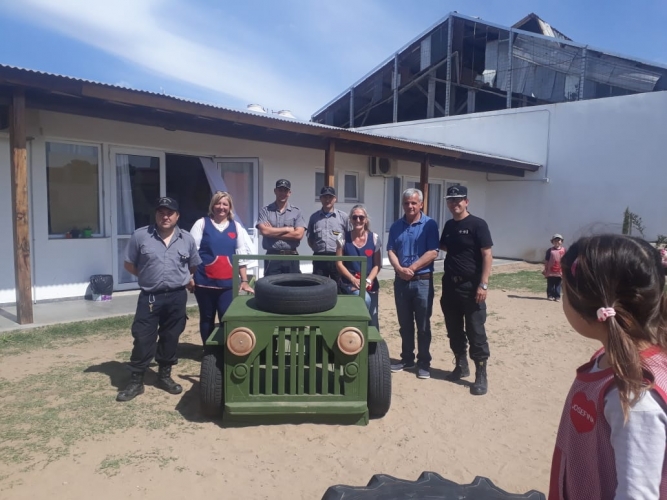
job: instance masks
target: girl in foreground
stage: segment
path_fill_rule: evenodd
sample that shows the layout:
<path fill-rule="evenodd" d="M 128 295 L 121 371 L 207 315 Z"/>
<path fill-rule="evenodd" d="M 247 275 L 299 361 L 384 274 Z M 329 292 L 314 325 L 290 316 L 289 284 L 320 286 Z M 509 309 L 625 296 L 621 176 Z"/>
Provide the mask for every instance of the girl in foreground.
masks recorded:
<path fill-rule="evenodd" d="M 664 318 L 667 311 L 663 291 L 665 280 L 659 253 L 647 241 L 626 236 L 604 235 L 579 239 L 562 258 L 564 296 L 563 309 L 569 323 L 580 335 L 600 341 L 602 347 L 587 364 L 580 367 L 566 400 L 560 423 L 552 464 L 549 499 L 650 499 L 667 498 L 667 471 L 665 458 L 667 437 L 667 342 Z"/>

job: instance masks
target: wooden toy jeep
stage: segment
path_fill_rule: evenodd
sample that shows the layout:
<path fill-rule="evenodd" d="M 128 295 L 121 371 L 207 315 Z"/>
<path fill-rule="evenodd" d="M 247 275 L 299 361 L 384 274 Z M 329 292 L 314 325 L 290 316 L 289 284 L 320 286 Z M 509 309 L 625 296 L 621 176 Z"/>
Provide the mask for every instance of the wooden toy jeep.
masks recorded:
<path fill-rule="evenodd" d="M 264 277 L 255 282 L 255 295 L 238 295 L 238 273 L 234 272 L 234 290 L 235 296 L 222 321 L 206 341 L 205 354 L 201 367 L 200 398 L 202 412 L 211 417 L 222 415 L 225 423 L 262 424 L 285 422 L 321 422 L 366 425 L 370 418 L 383 417 L 389 409 L 391 400 L 391 375 L 388 349 L 377 328 L 370 326 L 370 315 L 364 302 L 365 280 L 361 282 L 361 296 L 337 295 L 338 285 L 329 278 L 306 274 L 287 274 Z M 360 261 L 362 268 L 361 276 L 366 276 L 366 259 L 362 257 L 255 255 L 241 257 L 245 259 L 270 260 L 287 260 Z M 234 270 L 238 270 L 239 255 L 233 257 Z"/>

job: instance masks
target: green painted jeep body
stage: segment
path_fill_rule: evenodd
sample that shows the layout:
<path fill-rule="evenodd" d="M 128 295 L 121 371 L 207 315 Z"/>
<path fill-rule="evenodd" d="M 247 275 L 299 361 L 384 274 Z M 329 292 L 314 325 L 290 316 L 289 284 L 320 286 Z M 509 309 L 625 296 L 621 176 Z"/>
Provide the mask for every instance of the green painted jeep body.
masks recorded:
<path fill-rule="evenodd" d="M 237 294 L 224 316 L 221 325 L 213 331 L 206 343 L 207 355 L 222 359 L 222 402 L 225 423 L 263 424 L 281 422 L 332 422 L 364 425 L 368 423 L 369 349 L 376 350 L 371 344 L 383 342 L 377 328 L 369 325 L 370 316 L 362 296 L 338 295 L 334 309 L 314 314 L 276 314 L 259 310 L 256 306 L 254 296 Z M 225 346 L 230 332 L 239 327 L 247 328 L 254 333 L 256 340 L 253 350 L 246 356 L 236 356 Z M 337 346 L 339 331 L 352 326 L 362 332 L 364 339 L 363 349 L 355 355 L 346 355 Z M 251 259 L 270 259 L 287 260 L 282 256 L 242 256 Z M 308 256 L 299 260 L 337 260 L 341 257 L 322 257 Z M 343 259 L 362 261 L 362 276 L 365 276 L 365 257 L 343 257 Z M 238 256 L 234 256 L 234 269 L 238 266 Z M 212 384 L 212 380 L 202 380 L 202 384 Z M 202 369 L 202 377 L 211 376 Z M 233 289 L 239 290 L 236 281 Z"/>

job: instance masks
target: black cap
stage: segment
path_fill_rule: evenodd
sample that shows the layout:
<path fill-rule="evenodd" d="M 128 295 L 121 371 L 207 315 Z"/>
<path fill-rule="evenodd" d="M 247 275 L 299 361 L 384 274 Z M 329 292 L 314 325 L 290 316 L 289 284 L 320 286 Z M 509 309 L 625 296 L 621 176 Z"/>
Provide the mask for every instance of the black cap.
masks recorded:
<path fill-rule="evenodd" d="M 156 210 L 160 208 L 167 208 L 173 210 L 177 212 L 179 211 L 179 207 L 178 202 L 174 199 L 170 197 L 160 197 L 157 203 Z"/>
<path fill-rule="evenodd" d="M 330 195 L 332 196 L 336 196 L 336 193 L 334 188 L 330 186 L 326 186 L 322 187 L 320 192 L 320 196 Z"/>
<path fill-rule="evenodd" d="M 285 179 L 279 179 L 276 183 L 275 187 L 278 188 L 283 188 L 291 189 L 291 182 Z"/>
<path fill-rule="evenodd" d="M 451 186 L 447 189 L 445 199 L 455 198 L 466 198 L 468 194 L 466 187 L 461 185 L 454 185 L 456 186 Z"/>

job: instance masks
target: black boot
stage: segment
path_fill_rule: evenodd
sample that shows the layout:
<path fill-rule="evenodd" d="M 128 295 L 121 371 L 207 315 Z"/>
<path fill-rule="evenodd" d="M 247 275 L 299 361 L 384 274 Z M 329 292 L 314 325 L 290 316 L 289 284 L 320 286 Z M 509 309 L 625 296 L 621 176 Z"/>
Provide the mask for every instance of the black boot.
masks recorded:
<path fill-rule="evenodd" d="M 446 380 L 451 381 L 457 381 L 464 377 L 469 377 L 470 373 L 466 352 L 462 354 L 455 354 L 455 368 L 446 378 Z"/>
<path fill-rule="evenodd" d="M 488 385 L 487 374 L 486 367 L 487 363 L 486 359 L 481 361 L 475 361 L 476 369 L 476 374 L 475 381 L 470 388 L 470 393 L 473 395 L 483 395 L 487 393 Z"/>
<path fill-rule="evenodd" d="M 144 377 L 144 372 L 132 372 L 130 380 L 126 387 L 118 393 L 116 400 L 122 402 L 129 401 L 139 395 L 144 393 L 144 385 L 143 381 Z"/>
<path fill-rule="evenodd" d="M 182 391 L 182 386 L 176 383 L 171 377 L 171 366 L 160 366 L 158 372 L 157 387 L 162 389 L 171 394 L 180 394 Z"/>

